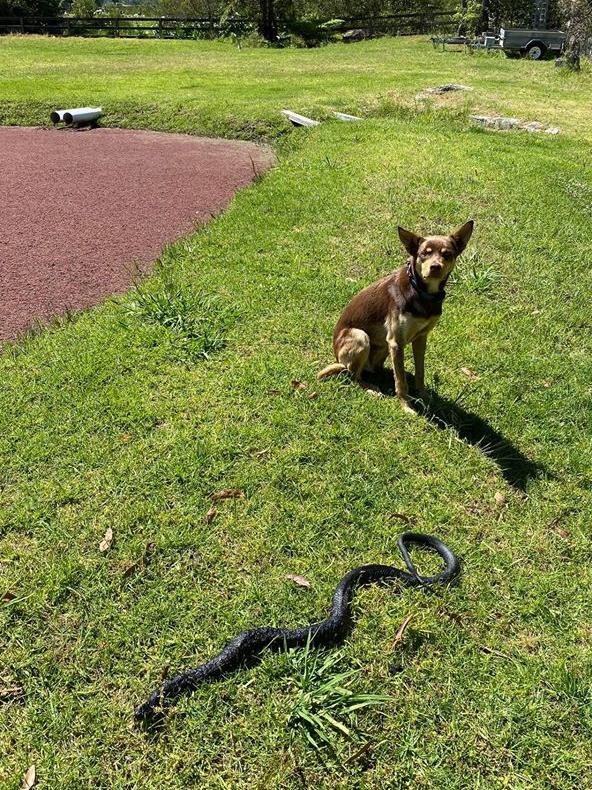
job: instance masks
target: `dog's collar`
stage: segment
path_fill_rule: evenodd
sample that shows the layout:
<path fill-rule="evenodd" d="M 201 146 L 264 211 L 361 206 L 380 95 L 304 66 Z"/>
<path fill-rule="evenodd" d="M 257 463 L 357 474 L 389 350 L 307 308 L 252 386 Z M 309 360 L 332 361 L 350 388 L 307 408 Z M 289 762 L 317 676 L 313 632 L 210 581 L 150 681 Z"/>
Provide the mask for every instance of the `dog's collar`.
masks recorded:
<path fill-rule="evenodd" d="M 446 296 L 444 288 L 448 279 L 448 275 L 442 282 L 439 289 L 436 293 L 432 293 L 427 290 L 423 281 L 418 276 L 415 267 L 414 261 L 410 260 L 407 265 L 407 271 L 410 283 L 413 288 L 422 301 L 426 303 L 442 303 Z"/>

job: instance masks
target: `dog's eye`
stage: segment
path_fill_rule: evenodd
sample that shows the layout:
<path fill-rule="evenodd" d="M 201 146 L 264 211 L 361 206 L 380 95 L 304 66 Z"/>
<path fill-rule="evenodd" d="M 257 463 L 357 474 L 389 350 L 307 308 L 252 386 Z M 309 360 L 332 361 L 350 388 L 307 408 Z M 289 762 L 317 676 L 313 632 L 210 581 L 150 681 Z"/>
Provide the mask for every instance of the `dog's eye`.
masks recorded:
<path fill-rule="evenodd" d="M 451 259 L 452 257 L 452 252 L 449 250 L 443 250 L 442 253 L 442 257 L 447 260 Z"/>
<path fill-rule="evenodd" d="M 428 255 L 432 253 L 432 249 L 433 248 L 429 247 L 424 250 L 424 254 Z"/>

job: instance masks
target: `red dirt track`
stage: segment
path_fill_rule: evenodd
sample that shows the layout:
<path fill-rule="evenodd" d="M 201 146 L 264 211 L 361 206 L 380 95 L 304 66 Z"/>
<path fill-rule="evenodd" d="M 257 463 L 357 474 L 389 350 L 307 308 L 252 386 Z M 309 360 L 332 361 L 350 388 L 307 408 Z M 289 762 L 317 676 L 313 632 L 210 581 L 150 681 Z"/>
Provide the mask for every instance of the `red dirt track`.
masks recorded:
<path fill-rule="evenodd" d="M 128 288 L 138 270 L 147 271 L 164 246 L 224 210 L 236 191 L 274 163 L 272 151 L 250 143 L 118 129 L 70 130 L 0 127 L 0 341 L 16 337 L 37 321 L 45 321 L 70 309 L 86 308 Z"/>

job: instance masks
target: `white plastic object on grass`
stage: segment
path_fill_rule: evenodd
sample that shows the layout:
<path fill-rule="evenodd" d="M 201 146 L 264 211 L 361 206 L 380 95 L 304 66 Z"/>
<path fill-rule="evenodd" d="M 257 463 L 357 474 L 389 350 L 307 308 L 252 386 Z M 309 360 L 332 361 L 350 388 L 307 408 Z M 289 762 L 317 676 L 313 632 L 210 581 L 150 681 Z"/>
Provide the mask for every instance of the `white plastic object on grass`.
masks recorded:
<path fill-rule="evenodd" d="M 97 120 L 102 114 L 102 107 L 81 107 L 61 110 L 54 110 L 51 114 L 51 121 L 55 124 L 61 121 L 67 125 L 84 123 L 88 123 Z"/>
<path fill-rule="evenodd" d="M 290 110 L 285 109 L 281 111 L 284 116 L 295 126 L 306 127 L 312 127 L 317 126 L 321 123 L 318 121 L 301 115 Z"/>
<path fill-rule="evenodd" d="M 361 117 L 345 113 L 334 111 L 333 114 L 337 119 L 347 122 L 352 122 L 364 120 Z"/>

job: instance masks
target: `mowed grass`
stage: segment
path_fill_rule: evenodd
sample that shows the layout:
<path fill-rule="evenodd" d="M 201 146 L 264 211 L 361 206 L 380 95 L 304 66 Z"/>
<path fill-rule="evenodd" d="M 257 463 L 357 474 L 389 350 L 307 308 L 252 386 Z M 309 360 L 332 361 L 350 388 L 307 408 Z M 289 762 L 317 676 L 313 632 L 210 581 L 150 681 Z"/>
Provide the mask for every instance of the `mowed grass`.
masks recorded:
<path fill-rule="evenodd" d="M 589 786 L 591 749 L 591 498 L 589 244 L 592 187 L 590 147 L 574 133 L 558 137 L 483 132 L 447 110 L 421 113 L 393 108 L 389 117 L 295 132 L 278 143 L 279 167 L 237 196 L 227 214 L 167 250 L 141 295 L 133 293 L 4 349 L 0 362 L 0 548 L 1 688 L 22 687 L 22 699 L 0 703 L 0 785 L 17 789 L 27 765 L 36 764 L 39 788 L 408 788 L 576 788 Z M 376 400 L 343 381 L 315 382 L 315 372 L 331 359 L 330 336 L 340 309 L 356 291 L 404 260 L 396 236 L 397 223 L 423 231 L 444 230 L 473 216 L 476 234 L 458 266 L 441 321 L 428 347 L 429 412 L 425 417 L 404 415 L 393 398 Z M 160 735 L 147 735 L 133 725 L 132 712 L 164 675 L 205 661 L 239 630 L 259 624 L 297 625 L 324 615 L 336 582 L 348 569 L 365 562 L 399 563 L 396 539 L 408 527 L 441 536 L 464 560 L 460 585 L 430 594 L 373 587 L 356 595 L 356 627 L 329 670 L 307 669 L 300 659 L 268 654 L 258 666 L 198 691 L 174 706 Z M 294 722 L 308 706 L 321 705 L 327 677 L 353 670 L 348 682 L 353 693 L 387 695 L 391 701 L 358 711 L 350 736 L 331 735 L 332 748 L 315 749 Z M 225 488 L 243 489 L 245 498 L 219 502 L 214 520 L 206 519 L 213 493 Z M 297 573 L 309 579 L 311 589 L 299 588 L 285 577 Z M 101 553 L 98 545 L 109 527 L 114 531 L 111 548 Z M 392 647 L 398 627 L 411 615 L 402 643 Z"/>
<path fill-rule="evenodd" d="M 389 113 L 394 103 L 415 106 L 415 95 L 425 87 L 453 81 L 469 85 L 473 92 L 444 98 L 444 104 L 500 113 L 557 125 L 592 141 L 592 114 L 590 110 L 591 70 L 587 65 L 580 76 L 566 75 L 554 68 L 553 61 L 543 63 L 509 60 L 502 56 L 435 51 L 427 39 L 389 38 L 352 45 L 335 45 L 314 50 L 294 49 L 283 50 L 248 48 L 239 49 L 226 42 L 84 39 L 56 39 L 12 36 L 0 39 L 0 123 L 47 124 L 55 106 L 101 105 L 105 112 L 103 124 L 242 137 L 273 137 L 289 126 L 279 113 L 283 106 L 324 119 L 334 110 L 377 115 Z"/>

